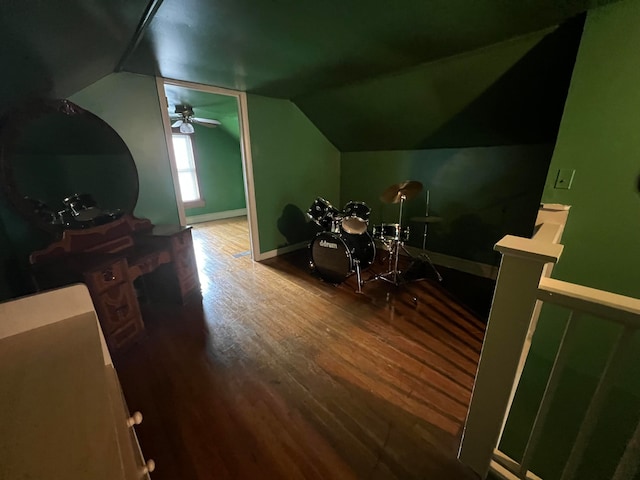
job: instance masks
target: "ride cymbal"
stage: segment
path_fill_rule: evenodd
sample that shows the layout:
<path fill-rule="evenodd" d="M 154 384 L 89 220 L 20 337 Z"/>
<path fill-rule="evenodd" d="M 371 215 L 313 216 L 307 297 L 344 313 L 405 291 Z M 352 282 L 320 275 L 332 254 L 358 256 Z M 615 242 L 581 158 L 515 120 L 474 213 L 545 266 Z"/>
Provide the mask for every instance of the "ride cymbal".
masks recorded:
<path fill-rule="evenodd" d="M 399 203 L 404 194 L 405 200 L 410 200 L 416 197 L 421 191 L 423 187 L 422 183 L 415 181 L 406 181 L 401 183 L 395 184 L 387 188 L 380 197 L 383 202 L 391 204 Z"/>

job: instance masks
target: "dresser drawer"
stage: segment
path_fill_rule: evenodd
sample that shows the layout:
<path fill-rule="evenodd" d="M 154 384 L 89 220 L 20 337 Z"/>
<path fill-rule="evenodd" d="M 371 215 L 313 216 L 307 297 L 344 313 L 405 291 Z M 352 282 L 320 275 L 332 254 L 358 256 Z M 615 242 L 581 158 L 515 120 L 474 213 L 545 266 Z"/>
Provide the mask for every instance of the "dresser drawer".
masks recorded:
<path fill-rule="evenodd" d="M 84 273 L 85 280 L 93 294 L 98 294 L 105 290 L 112 287 L 117 284 L 128 280 L 128 268 L 126 260 L 118 260 L 112 264 L 107 265 L 100 269 L 90 271 Z"/>
<path fill-rule="evenodd" d="M 125 346 L 137 338 L 144 330 L 144 326 L 141 319 L 139 318 L 131 318 L 125 323 L 123 327 L 107 335 L 106 340 L 109 346 L 113 349 L 119 349 Z"/>
<path fill-rule="evenodd" d="M 177 255 L 174 255 L 174 263 L 176 272 L 179 278 L 184 278 L 190 276 L 197 276 L 197 266 L 194 254 L 192 250 L 190 251 L 184 251 Z"/>
<path fill-rule="evenodd" d="M 115 371 L 111 365 L 105 366 L 109 387 L 109 393 L 114 419 L 115 429 L 117 433 L 119 442 L 121 463 L 125 476 L 127 480 L 134 479 L 136 480 L 149 479 L 149 475 L 144 472 L 145 463 L 136 435 L 134 427 L 128 423 L 130 415 Z"/>
<path fill-rule="evenodd" d="M 135 292 L 130 283 L 126 282 L 113 286 L 94 297 L 94 302 L 99 315 L 100 322 L 106 335 L 108 335 L 130 323 L 134 319 L 140 319 L 140 314 L 139 305 Z"/>

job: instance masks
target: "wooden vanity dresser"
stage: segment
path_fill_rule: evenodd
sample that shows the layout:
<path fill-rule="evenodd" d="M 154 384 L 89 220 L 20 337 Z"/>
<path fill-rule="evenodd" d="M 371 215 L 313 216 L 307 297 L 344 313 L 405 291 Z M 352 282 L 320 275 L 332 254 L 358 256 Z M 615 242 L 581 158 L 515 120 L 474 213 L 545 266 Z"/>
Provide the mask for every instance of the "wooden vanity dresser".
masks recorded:
<path fill-rule="evenodd" d="M 33 280 L 39 291 L 79 282 L 87 285 L 109 348 L 115 350 L 125 347 L 136 339 L 144 330 L 138 297 L 153 301 L 159 298 L 183 304 L 201 300 L 200 288 L 190 227 L 171 225 L 153 225 L 149 220 L 136 218 L 130 215 L 126 215 L 112 222 L 86 229 L 64 231 L 61 239 L 53 243 L 43 250 L 33 252 L 30 257 Z"/>

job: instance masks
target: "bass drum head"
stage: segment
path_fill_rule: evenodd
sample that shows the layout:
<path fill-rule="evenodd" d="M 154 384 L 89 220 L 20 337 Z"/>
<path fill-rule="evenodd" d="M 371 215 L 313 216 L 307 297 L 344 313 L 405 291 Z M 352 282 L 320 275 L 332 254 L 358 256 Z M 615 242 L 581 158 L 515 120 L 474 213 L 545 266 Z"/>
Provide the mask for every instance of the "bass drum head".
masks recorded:
<path fill-rule="evenodd" d="M 328 232 L 321 232 L 311 242 L 310 247 L 311 265 L 321 278 L 326 281 L 332 283 L 342 283 L 351 273 L 353 263 L 350 250 L 339 234 Z"/>

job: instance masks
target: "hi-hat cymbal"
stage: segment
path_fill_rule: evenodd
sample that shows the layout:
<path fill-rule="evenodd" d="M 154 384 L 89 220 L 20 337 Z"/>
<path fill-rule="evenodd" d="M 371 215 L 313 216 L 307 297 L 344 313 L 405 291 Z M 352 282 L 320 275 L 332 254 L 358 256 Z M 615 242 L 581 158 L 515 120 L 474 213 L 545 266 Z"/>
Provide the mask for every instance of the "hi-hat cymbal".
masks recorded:
<path fill-rule="evenodd" d="M 405 200 L 410 200 L 416 197 L 421 192 L 423 185 L 417 181 L 406 181 L 401 183 L 395 184 L 387 188 L 380 197 L 383 202 L 392 204 L 399 203 L 404 195 Z"/>
<path fill-rule="evenodd" d="M 420 223 L 437 223 L 443 221 L 442 217 L 434 216 L 416 216 L 418 217 L 414 217 L 410 218 L 410 221 Z"/>

